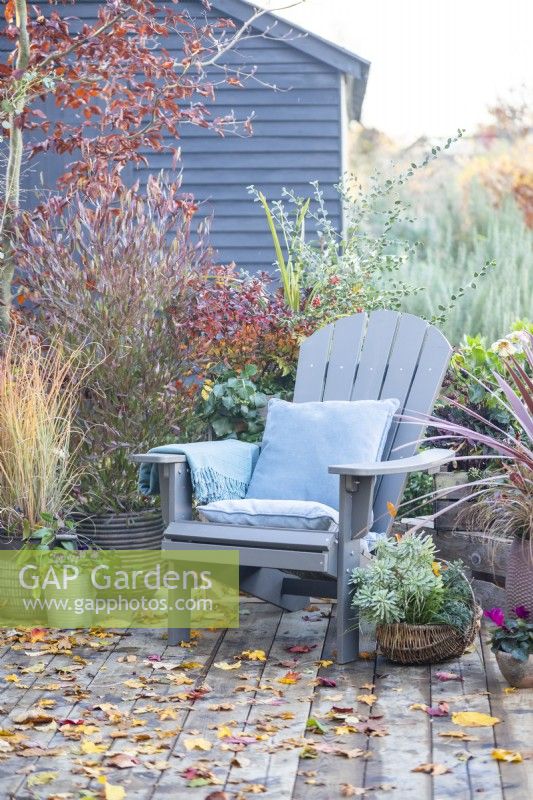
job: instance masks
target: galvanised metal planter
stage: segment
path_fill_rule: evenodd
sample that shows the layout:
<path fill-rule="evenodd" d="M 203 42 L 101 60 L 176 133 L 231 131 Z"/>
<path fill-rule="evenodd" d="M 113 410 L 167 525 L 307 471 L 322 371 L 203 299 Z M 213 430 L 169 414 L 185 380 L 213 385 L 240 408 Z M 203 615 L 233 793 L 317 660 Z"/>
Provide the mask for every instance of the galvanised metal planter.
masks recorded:
<path fill-rule="evenodd" d="M 152 510 L 141 511 L 113 514 L 94 515 L 89 517 L 78 514 L 73 517 L 76 524 L 76 532 L 82 539 L 86 539 L 92 546 L 103 549 L 130 550 L 160 550 L 164 529 L 164 522 L 160 511 Z"/>

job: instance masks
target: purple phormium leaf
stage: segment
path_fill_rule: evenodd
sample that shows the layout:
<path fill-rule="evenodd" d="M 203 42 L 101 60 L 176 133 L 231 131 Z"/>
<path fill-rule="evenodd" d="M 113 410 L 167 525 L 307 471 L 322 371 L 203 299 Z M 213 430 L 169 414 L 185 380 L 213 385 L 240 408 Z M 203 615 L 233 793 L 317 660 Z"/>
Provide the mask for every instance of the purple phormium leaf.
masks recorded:
<path fill-rule="evenodd" d="M 531 441 L 533 438 L 533 419 L 524 405 L 516 393 L 508 383 L 508 382 L 495 372 L 495 377 L 499 385 L 509 402 L 515 417 Z"/>

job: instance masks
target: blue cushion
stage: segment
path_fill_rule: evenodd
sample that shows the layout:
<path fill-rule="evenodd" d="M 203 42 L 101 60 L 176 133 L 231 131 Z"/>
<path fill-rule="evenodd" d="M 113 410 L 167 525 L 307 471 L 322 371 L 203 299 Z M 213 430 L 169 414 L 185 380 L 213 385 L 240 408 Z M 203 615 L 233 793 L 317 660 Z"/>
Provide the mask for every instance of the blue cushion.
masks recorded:
<path fill-rule="evenodd" d="M 313 500 L 337 509 L 339 504 L 339 477 L 328 473 L 329 465 L 379 461 L 381 457 L 393 416 L 400 403 L 397 399 L 292 403 L 273 398 L 269 403 L 262 449 L 253 473 L 246 497 L 256 499 Z"/>
<path fill-rule="evenodd" d="M 270 528 L 283 528 L 338 531 L 338 512 L 332 508 L 317 502 L 296 500 L 244 499 L 235 499 L 212 502 L 198 507 L 200 518 L 205 521 L 224 524 L 256 526 Z"/>

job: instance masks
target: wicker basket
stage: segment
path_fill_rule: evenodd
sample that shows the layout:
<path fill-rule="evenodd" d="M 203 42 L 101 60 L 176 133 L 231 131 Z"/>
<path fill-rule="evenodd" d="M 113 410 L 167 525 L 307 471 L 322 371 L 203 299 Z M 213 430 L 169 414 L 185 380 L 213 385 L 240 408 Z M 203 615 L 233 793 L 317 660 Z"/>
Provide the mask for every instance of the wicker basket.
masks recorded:
<path fill-rule="evenodd" d="M 444 624 L 431 624 L 421 625 L 406 623 L 383 624 L 376 627 L 376 637 L 380 652 L 391 661 L 408 665 L 436 663 L 461 656 L 467 648 L 473 643 L 480 626 L 482 610 L 476 602 L 470 583 L 465 576 L 465 580 L 468 584 L 472 593 L 472 621 L 468 629 L 463 632 L 452 626 Z"/>

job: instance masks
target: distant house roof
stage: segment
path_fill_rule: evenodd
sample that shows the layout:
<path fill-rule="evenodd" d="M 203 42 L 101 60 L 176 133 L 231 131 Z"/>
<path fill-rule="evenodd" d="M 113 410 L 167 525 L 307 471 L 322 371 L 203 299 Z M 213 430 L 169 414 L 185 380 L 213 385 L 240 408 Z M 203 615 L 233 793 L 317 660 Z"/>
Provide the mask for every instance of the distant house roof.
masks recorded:
<path fill-rule="evenodd" d="M 285 21 L 269 11 L 253 22 L 253 29 L 263 32 L 270 31 L 273 38 L 281 38 L 288 45 L 309 55 L 314 58 L 331 66 L 347 76 L 348 98 L 347 96 L 348 114 L 350 119 L 359 119 L 367 81 L 370 63 L 356 54 L 294 24 Z M 243 23 L 250 19 L 254 11 L 254 7 L 244 0 L 210 0 L 211 5 L 223 14 L 234 18 Z"/>

